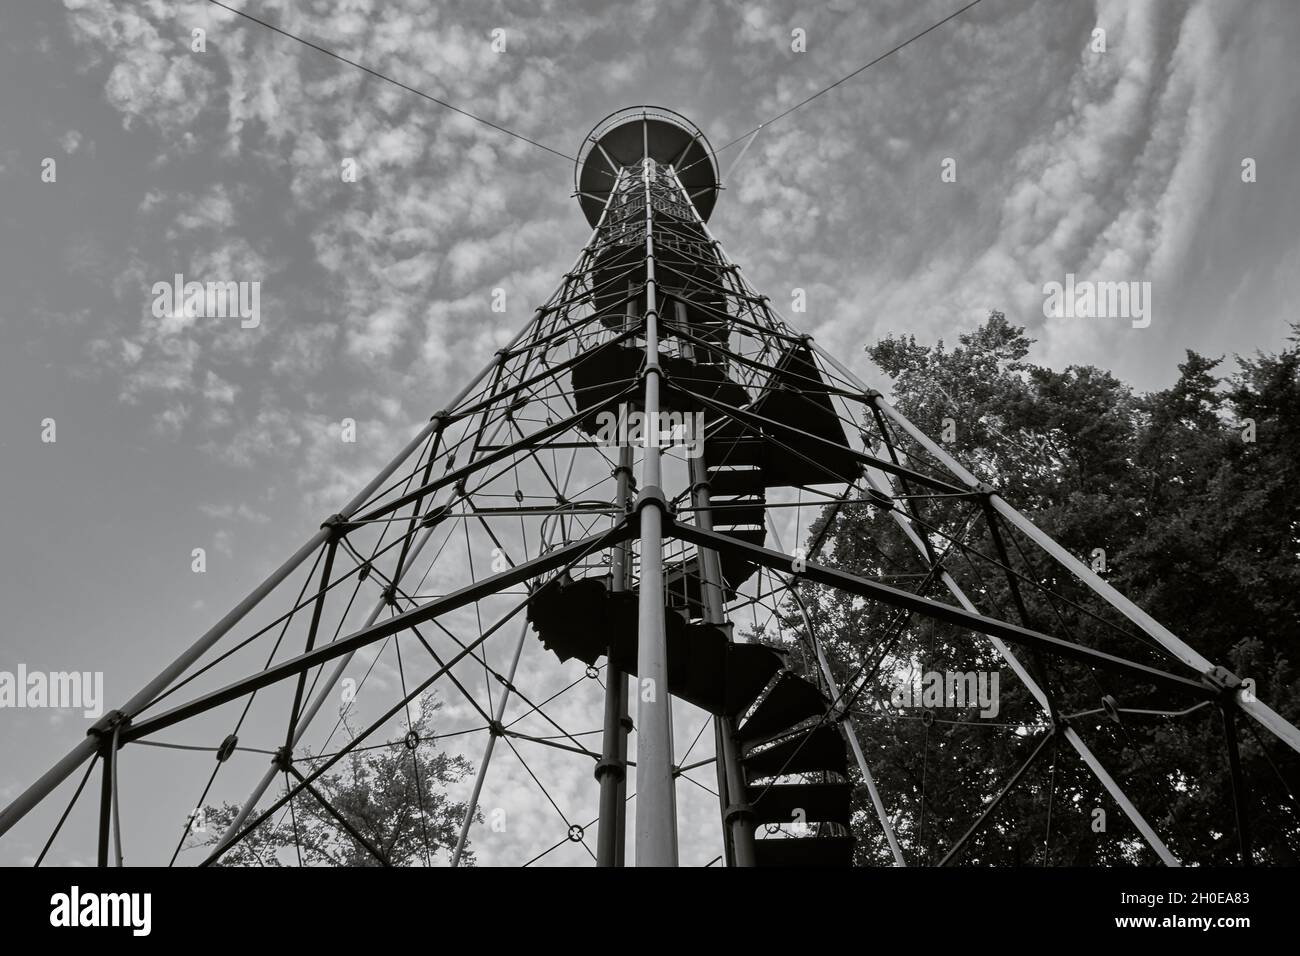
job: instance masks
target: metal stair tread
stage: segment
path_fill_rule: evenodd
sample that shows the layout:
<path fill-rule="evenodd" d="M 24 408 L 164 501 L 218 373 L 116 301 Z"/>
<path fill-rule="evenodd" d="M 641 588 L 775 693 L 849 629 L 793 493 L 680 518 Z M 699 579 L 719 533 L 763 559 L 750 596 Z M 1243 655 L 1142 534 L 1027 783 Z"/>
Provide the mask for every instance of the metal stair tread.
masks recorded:
<path fill-rule="evenodd" d="M 850 820 L 853 785 L 847 782 L 807 783 L 756 785 L 749 786 L 747 799 L 753 810 L 756 824 L 790 823 L 796 819 L 796 814 L 802 814 L 797 818 L 807 822 L 829 822 L 847 826 Z"/>
<path fill-rule="evenodd" d="M 809 730 L 796 733 L 761 749 L 747 748 L 742 760 L 747 780 L 781 774 L 805 773 L 823 771 L 847 775 L 847 755 L 844 741 L 837 727 L 826 722 Z"/>
<path fill-rule="evenodd" d="M 738 737 L 742 743 L 749 743 L 773 737 L 810 718 L 825 714 L 830 707 L 830 703 L 819 690 L 810 683 L 788 672 L 784 672 L 776 683 L 760 701 L 755 709 L 738 729 Z"/>
<path fill-rule="evenodd" d="M 818 837 L 763 839 L 755 841 L 756 862 L 758 867 L 851 867 L 855 840 L 851 837 L 837 836 L 833 837 Z"/>

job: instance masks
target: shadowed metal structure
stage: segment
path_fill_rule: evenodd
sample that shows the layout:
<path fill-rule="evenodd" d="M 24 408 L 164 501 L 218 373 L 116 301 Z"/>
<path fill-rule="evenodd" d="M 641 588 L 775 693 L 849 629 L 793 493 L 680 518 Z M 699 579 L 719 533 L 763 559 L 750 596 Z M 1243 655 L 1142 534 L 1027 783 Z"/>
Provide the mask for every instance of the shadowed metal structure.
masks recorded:
<path fill-rule="evenodd" d="M 599 122 L 584 142 L 575 165 L 575 188 L 588 223 L 594 228 L 599 221 L 615 181 L 622 170 L 636 167 L 647 157 L 678 172 L 680 181 L 701 219 L 707 223 L 716 202 L 719 183 L 713 152 L 704 134 L 686 118 L 670 110 L 651 107 L 633 107 L 617 111 Z"/>
<path fill-rule="evenodd" d="M 438 743 L 415 734 L 411 704 L 431 686 L 445 687 L 463 721 L 437 736 L 477 735 L 483 746 L 456 841 L 439 847 L 453 866 L 464 859 L 494 757 L 503 742 L 560 820 L 559 841 L 528 833 L 518 840 L 519 863 L 566 851 L 611 867 L 626 862 L 627 807 L 635 806 L 634 861 L 639 865 L 677 865 L 680 780 L 716 799 L 720 860 L 734 866 L 849 865 L 854 859 L 853 792 L 864 787 L 891 861 L 904 866 L 908 853 L 866 759 L 875 731 L 857 705 L 873 677 L 917 663 L 890 656 L 905 629 L 927 626 L 1010 670 L 1036 706 L 1014 720 L 1026 751 L 967 831 L 944 850 L 944 864 L 976 845 L 988 820 L 1044 753 L 1067 745 L 1159 861 L 1177 865 L 1165 824 L 1152 825 L 1080 733 L 1085 726 L 1065 709 L 1095 698 L 1068 674 L 1113 674 L 1146 703 L 1222 714 L 1240 860 L 1253 858 L 1233 718 L 1243 712 L 1298 751 L 1300 736 L 1234 675 L 1204 658 L 1056 543 L 809 337 L 792 328 L 745 279 L 706 226 L 720 188 L 712 150 L 700 129 L 669 110 L 638 106 L 612 114 L 591 132 L 576 160 L 576 194 L 593 231 L 572 269 L 524 328 L 357 495 L 204 636 L 115 711 L 0 815 L 3 834 L 90 760 L 102 764 L 98 861 L 108 863 L 121 756 L 170 729 L 190 731 L 189 746 L 215 753 L 216 764 L 192 807 L 202 807 L 231 756 L 274 753 L 269 766 L 244 775 L 238 812 L 224 833 L 196 842 L 194 813 L 186 817 L 177 846 L 211 864 L 297 800 L 329 801 L 314 783 L 350 754 L 405 720 L 408 750 Z M 843 569 L 819 557 L 841 512 L 874 508 L 915 556 L 914 564 L 890 574 Z M 351 669 L 392 659 L 401 682 L 343 746 L 308 748 L 303 739 L 329 703 L 355 715 L 357 695 L 338 697 Z M 832 591 L 883 614 L 859 658 L 828 642 L 815 602 Z M 562 807 L 542 777 L 595 771 L 597 809 L 589 823 Z M 1034 608 L 1059 603 L 1103 622 L 1116 636 L 1105 648 L 1078 640 L 1065 616 L 1052 620 Z M 555 710 L 574 701 L 601 716 L 598 730 L 570 731 Z M 341 828 L 383 864 L 387 853 L 330 806 Z M 1005 581 L 1015 614 L 993 607 L 983 573 Z M 700 725 L 691 747 L 680 748 L 679 721 Z M 520 746 L 569 764 L 530 765 Z M 690 775 L 713 763 L 716 791 Z M 713 755 L 690 758 L 708 728 Z M 1108 714 L 1136 713 L 1105 697 Z M 787 551 L 782 532 L 809 539 Z M 594 851 L 585 830 L 598 824 Z"/>

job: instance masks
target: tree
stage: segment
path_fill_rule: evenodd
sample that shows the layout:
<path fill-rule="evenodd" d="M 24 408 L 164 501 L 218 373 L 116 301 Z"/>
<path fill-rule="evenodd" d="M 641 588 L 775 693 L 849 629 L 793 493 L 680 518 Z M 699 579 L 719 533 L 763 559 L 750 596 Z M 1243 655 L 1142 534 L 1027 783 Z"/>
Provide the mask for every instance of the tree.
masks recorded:
<path fill-rule="evenodd" d="M 284 812 L 273 815 L 221 857 L 222 866 L 326 865 L 330 866 L 429 865 L 451 859 L 467 804 L 450 800 L 443 787 L 463 780 L 474 769 L 469 760 L 438 750 L 433 720 L 442 703 L 432 692 L 420 698 L 413 708 L 406 736 L 371 747 L 360 746 L 343 758 L 341 769 L 323 774 L 311 784 L 332 810 L 306 791 L 294 797 Z M 214 845 L 238 813 L 238 806 L 229 803 L 206 809 L 207 846 Z M 320 758 L 309 753 L 298 761 L 305 776 Z M 467 843 L 460 865 L 472 865 L 475 859 Z M 348 824 L 342 826 L 335 812 Z"/>
<path fill-rule="evenodd" d="M 1235 375 L 1218 375 L 1221 362 L 1189 352 L 1173 387 L 1139 396 L 1105 370 L 1080 365 L 1056 371 L 1027 361 L 1033 341 L 997 311 L 953 348 L 919 345 L 913 336 L 889 336 L 866 349 L 893 381 L 893 403 L 927 434 L 951 436 L 947 449 L 1085 563 L 1104 550 L 1106 579 L 1211 660 L 1256 681 L 1258 696 L 1294 723 L 1300 713 L 1300 490 L 1300 347 L 1239 359 Z M 935 722 L 864 703 L 856 707 L 856 724 L 910 860 L 934 862 L 960 837 L 1025 758 L 1048 721 L 986 640 L 875 606 L 804 583 L 799 589 L 815 630 L 842 676 L 863 670 L 874 675 L 861 701 L 883 699 L 910 670 L 1001 670 L 1001 712 L 996 721 L 963 721 L 960 714 L 934 713 Z M 1122 714 L 1118 723 L 1099 711 L 1106 696 L 1127 709 L 1175 709 L 1187 702 L 1072 664 L 1051 663 L 1044 675 L 1076 728 L 1180 858 L 1192 863 L 1231 860 L 1237 848 L 1221 718 L 1213 706 L 1180 718 Z M 988 864 L 1153 862 L 1153 855 L 1071 748 L 1064 746 L 1028 773 L 962 855 L 963 862 Z M 1030 627 L 1183 674 L 1164 654 L 1050 561 L 1014 539 L 1006 543 Z M 1293 793 L 1300 766 L 1295 754 L 1243 716 L 1238 722 L 1257 860 L 1294 863 L 1300 832 Z M 807 551 L 832 565 L 902 586 L 927 568 L 880 507 L 827 507 L 811 532 Z M 998 565 L 969 558 L 997 554 L 975 503 L 920 496 L 912 502 L 937 547 L 959 538 L 944 565 L 985 613 L 1020 622 L 1009 578 Z M 888 862 L 889 854 L 863 787 L 855 818 L 860 862 Z M 802 617 L 791 603 L 784 624 L 807 637 Z M 951 601 L 942 586 L 922 580 L 927 596 Z M 901 449 L 926 457 L 903 436 L 895 435 Z M 1106 830 L 1095 827 L 1099 808 L 1106 814 Z"/>

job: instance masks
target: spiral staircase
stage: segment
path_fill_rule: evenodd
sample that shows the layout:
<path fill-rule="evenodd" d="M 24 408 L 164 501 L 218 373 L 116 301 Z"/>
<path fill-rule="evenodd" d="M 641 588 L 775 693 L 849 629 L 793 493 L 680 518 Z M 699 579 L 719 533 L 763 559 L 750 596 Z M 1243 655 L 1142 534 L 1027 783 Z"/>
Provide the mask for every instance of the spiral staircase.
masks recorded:
<path fill-rule="evenodd" d="M 732 626 L 706 623 L 703 612 L 701 559 L 698 551 L 664 566 L 669 692 L 715 716 L 731 718 L 747 791 L 745 811 L 762 838 L 754 841 L 758 866 L 849 866 L 854 843 L 848 829 L 852 792 L 845 745 L 831 701 L 815 684 L 797 672 L 783 648 L 733 641 Z M 774 488 L 852 479 L 857 465 L 849 454 L 841 424 L 832 410 L 826 385 L 802 342 L 792 342 L 758 386 L 745 387 L 733 379 L 720 352 L 707 348 L 689 349 L 686 356 L 661 353 L 665 410 L 705 414 L 704 452 L 713 530 L 760 546 L 766 539 L 767 493 Z M 575 659 L 593 667 L 603 657 L 624 673 L 636 674 L 638 585 L 616 590 L 611 573 L 573 578 L 566 573 L 535 583 L 527 614 L 542 644 L 562 662 Z M 641 374 L 645 348 L 617 339 L 595 349 L 572 369 L 572 392 L 585 429 L 595 435 L 597 415 Z M 723 599 L 730 602 L 757 568 L 743 556 L 720 552 Z M 712 308 L 683 309 L 692 341 L 726 339 Z M 608 301 L 609 310 L 623 309 L 627 300 Z"/>

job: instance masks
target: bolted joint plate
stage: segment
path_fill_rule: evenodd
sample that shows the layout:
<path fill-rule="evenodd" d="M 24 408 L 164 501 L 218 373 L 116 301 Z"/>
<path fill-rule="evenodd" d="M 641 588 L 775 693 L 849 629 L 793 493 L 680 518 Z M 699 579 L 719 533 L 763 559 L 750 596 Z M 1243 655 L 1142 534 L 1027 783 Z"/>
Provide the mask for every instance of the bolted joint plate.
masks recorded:
<path fill-rule="evenodd" d="M 99 739 L 110 738 L 119 726 L 124 728 L 130 725 L 132 718 L 119 710 L 114 709 L 107 712 L 94 724 L 87 731 L 87 736 L 93 736 Z"/>
<path fill-rule="evenodd" d="M 675 514 L 669 504 L 663 489 L 658 486 L 650 485 L 640 491 L 633 507 L 633 513 L 638 514 L 646 506 L 653 503 L 667 516 L 671 517 Z"/>
<path fill-rule="evenodd" d="M 1219 692 L 1222 697 L 1230 699 L 1243 687 L 1243 680 L 1223 666 L 1217 665 L 1202 675 L 1202 680 L 1212 688 Z"/>

